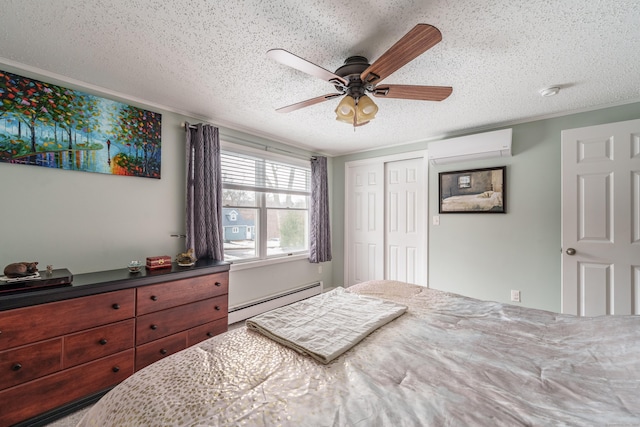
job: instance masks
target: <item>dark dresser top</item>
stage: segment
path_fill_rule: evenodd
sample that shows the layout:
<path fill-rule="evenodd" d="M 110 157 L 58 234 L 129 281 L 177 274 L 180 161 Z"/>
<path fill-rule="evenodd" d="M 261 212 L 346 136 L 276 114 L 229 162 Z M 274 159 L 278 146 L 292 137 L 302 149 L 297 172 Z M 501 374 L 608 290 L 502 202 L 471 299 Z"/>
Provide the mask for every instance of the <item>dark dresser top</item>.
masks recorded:
<path fill-rule="evenodd" d="M 230 267 L 230 263 L 216 260 L 200 259 L 192 267 L 180 267 L 173 261 L 171 268 L 166 268 L 154 270 L 143 268 L 137 273 L 131 273 L 126 267 L 121 269 L 101 271 L 74 275 L 71 284 L 57 286 L 45 287 L 0 293 L 0 311 L 52 302 L 124 289 L 198 276 L 228 271 Z"/>

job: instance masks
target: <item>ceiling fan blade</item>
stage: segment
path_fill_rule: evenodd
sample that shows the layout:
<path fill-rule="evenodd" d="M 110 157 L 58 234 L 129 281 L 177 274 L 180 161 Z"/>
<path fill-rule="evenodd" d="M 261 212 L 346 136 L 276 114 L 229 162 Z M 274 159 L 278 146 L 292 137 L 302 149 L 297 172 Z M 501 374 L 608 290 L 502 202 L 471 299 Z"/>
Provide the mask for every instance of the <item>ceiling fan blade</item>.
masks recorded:
<path fill-rule="evenodd" d="M 310 99 L 287 106 L 276 109 L 276 111 L 282 113 L 286 113 L 290 112 L 306 107 L 320 103 L 339 96 L 344 95 L 341 93 L 334 93 L 332 94 L 328 94 L 318 97 Z"/>
<path fill-rule="evenodd" d="M 313 76 L 317 77 L 330 83 L 345 86 L 347 85 L 347 81 L 341 77 L 319 66 L 314 64 L 283 49 L 272 49 L 267 52 L 267 56 L 272 59 L 283 64 Z"/>
<path fill-rule="evenodd" d="M 381 81 L 403 66 L 435 45 L 442 40 L 442 36 L 439 30 L 435 27 L 428 24 L 418 24 L 396 43 L 371 65 L 361 73 L 360 77 L 366 83 L 371 83 L 375 84 Z"/>
<path fill-rule="evenodd" d="M 414 100 L 435 101 L 441 101 L 447 98 L 452 92 L 452 87 L 442 86 L 427 86 L 405 85 L 384 85 L 382 86 L 378 86 L 371 92 L 375 97 L 388 98 L 410 99 Z"/>

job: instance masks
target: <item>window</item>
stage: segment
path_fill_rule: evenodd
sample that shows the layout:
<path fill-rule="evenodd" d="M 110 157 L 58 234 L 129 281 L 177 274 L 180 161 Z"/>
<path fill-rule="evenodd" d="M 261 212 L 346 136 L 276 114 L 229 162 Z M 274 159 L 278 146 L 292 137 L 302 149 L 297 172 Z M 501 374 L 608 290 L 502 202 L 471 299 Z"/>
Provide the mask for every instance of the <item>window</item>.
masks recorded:
<path fill-rule="evenodd" d="M 223 217 L 224 253 L 226 261 L 246 261 L 280 257 L 308 252 L 310 176 L 310 167 L 294 163 L 290 159 L 282 160 L 263 158 L 259 155 L 223 149 L 221 153 L 221 163 L 223 187 Z"/>

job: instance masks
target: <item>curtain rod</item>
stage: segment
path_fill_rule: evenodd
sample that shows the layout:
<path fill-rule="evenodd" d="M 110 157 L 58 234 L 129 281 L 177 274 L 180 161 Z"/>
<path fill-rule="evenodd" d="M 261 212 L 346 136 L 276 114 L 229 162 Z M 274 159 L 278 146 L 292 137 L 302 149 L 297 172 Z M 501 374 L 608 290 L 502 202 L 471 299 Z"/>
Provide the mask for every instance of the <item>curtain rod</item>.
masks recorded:
<path fill-rule="evenodd" d="M 251 141 L 243 140 L 243 142 L 254 145 L 261 148 L 265 151 L 272 151 L 274 150 L 291 155 L 301 159 L 310 160 L 316 160 L 317 156 L 311 156 L 309 157 L 301 154 L 286 150 L 258 143 Z M 197 125 L 190 124 L 189 127 L 191 129 L 196 129 Z M 182 122 L 181 125 L 184 128 L 186 128 L 186 122 Z"/>

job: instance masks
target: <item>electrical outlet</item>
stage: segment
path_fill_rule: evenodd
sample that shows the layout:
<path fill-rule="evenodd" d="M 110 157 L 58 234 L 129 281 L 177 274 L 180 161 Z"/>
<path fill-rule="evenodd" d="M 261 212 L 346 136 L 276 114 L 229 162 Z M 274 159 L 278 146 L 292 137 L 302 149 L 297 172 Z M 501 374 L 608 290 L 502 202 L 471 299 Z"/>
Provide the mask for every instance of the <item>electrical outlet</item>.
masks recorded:
<path fill-rule="evenodd" d="M 519 290 L 511 290 L 511 301 L 514 302 L 521 302 L 521 295 Z"/>
<path fill-rule="evenodd" d="M 438 216 L 433 216 L 433 225 L 439 225 L 440 223 L 440 217 Z"/>
<path fill-rule="evenodd" d="M 318 267 L 318 273 L 321 274 L 322 274 L 323 270 L 322 266 L 320 264 Z"/>

